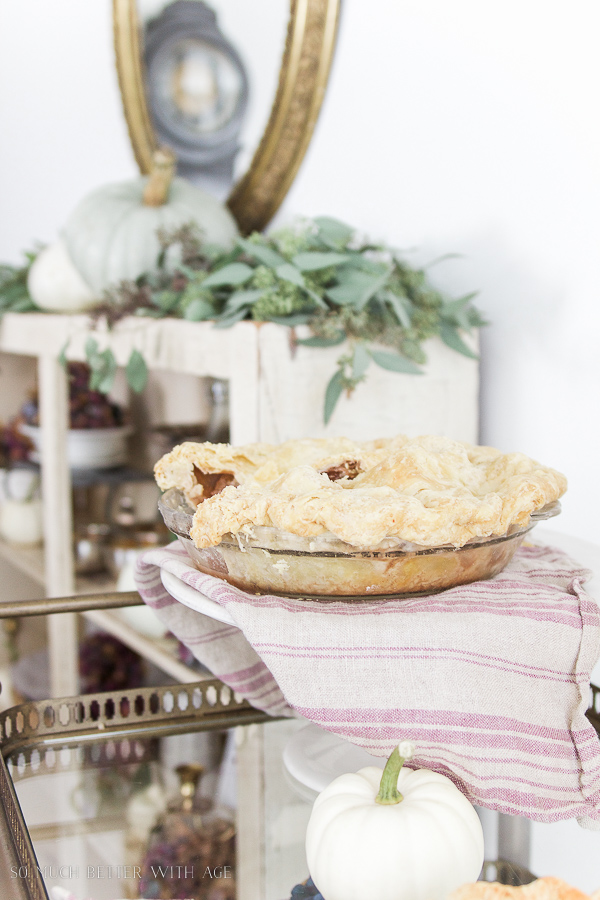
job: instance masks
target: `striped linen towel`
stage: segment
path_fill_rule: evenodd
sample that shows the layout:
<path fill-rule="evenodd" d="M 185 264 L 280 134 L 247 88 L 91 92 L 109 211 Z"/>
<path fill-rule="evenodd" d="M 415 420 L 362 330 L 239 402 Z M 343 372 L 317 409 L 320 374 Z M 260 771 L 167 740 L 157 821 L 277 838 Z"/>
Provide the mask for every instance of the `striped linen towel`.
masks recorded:
<path fill-rule="evenodd" d="M 273 714 L 298 714 L 378 756 L 386 756 L 402 738 L 416 741 L 415 767 L 428 767 L 448 776 L 474 804 L 547 823 L 576 817 L 583 826 L 600 831 L 600 739 L 585 716 L 589 701 L 590 673 L 600 655 L 600 613 L 597 603 L 581 587 L 591 574 L 554 547 L 523 545 L 509 566 L 495 578 L 425 597 L 400 600 L 374 600 L 368 603 L 310 602 L 267 595 L 250 595 L 191 567 L 183 549 L 173 546 L 144 553 L 138 565 L 137 584 L 144 601 L 155 610 L 167 627 L 215 674 L 254 705 Z M 226 608 L 241 630 L 217 622 L 178 603 L 163 589 L 159 571 L 163 567 Z"/>

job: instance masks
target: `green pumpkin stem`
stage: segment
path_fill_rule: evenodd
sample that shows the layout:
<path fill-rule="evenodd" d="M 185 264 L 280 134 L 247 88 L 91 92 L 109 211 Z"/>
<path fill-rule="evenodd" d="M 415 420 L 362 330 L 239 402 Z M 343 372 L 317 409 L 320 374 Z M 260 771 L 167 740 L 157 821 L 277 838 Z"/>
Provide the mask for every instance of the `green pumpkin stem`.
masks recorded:
<path fill-rule="evenodd" d="M 411 758 L 414 754 L 414 746 L 409 742 L 404 742 L 399 746 L 394 749 L 388 759 L 382 774 L 379 791 L 375 798 L 375 802 L 382 805 L 394 805 L 400 803 L 404 798 L 397 786 L 400 772 L 406 760 Z M 406 755 L 400 756 L 400 746 Z"/>
<path fill-rule="evenodd" d="M 147 182 L 144 189 L 142 198 L 144 205 L 156 207 L 164 205 L 168 199 L 170 186 L 174 173 L 176 161 L 174 154 L 166 148 L 156 150 L 153 156 L 153 166 Z"/>

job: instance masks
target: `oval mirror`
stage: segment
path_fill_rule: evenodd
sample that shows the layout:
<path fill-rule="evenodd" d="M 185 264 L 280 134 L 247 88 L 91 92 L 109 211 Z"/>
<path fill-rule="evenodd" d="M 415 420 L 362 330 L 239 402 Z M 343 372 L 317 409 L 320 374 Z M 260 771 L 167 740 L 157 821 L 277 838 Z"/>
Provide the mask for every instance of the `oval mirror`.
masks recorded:
<path fill-rule="evenodd" d="M 149 173 L 153 154 L 159 144 L 168 144 L 177 154 L 180 173 L 225 199 L 243 234 L 264 229 L 277 211 L 293 181 L 310 142 L 326 88 L 337 33 L 340 0 L 261 0 L 260 11 L 244 0 L 113 0 L 113 24 L 118 77 L 133 153 L 143 174 Z M 250 33 L 252 41 L 243 38 Z"/>

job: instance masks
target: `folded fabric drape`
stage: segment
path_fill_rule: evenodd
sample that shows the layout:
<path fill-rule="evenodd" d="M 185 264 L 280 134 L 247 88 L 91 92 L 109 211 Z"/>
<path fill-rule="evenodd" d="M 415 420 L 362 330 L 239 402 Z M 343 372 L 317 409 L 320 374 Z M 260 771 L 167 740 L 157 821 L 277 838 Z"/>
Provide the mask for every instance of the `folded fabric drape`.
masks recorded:
<path fill-rule="evenodd" d="M 448 776 L 474 804 L 547 823 L 576 817 L 583 826 L 600 830 L 600 740 L 585 715 L 590 699 L 590 674 L 600 655 L 600 612 L 596 601 L 583 590 L 590 573 L 556 548 L 526 544 L 500 576 L 429 596 L 364 602 L 310 601 L 247 593 L 194 569 L 182 549 L 175 546 L 146 552 L 138 563 L 137 582 L 141 596 L 165 624 L 212 672 L 257 707 L 276 715 L 297 713 L 375 755 L 387 756 L 401 739 L 415 740 L 418 751 L 410 766 L 430 768 Z M 159 574 L 163 568 L 227 609 L 239 628 L 217 622 L 176 602 L 163 587 Z"/>

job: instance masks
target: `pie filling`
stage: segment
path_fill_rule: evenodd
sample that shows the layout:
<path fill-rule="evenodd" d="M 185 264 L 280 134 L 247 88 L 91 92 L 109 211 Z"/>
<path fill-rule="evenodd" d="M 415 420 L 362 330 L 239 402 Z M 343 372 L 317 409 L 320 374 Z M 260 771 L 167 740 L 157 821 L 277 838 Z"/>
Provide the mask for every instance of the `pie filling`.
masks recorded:
<path fill-rule="evenodd" d="M 208 499 L 219 494 L 228 485 L 239 486 L 232 472 L 207 473 L 194 466 L 193 469 L 193 475 L 196 481 L 196 484 L 202 486 L 202 493 L 198 498 L 198 502 L 203 502 Z"/>
<path fill-rule="evenodd" d="M 322 470 L 321 474 L 325 474 L 332 481 L 338 481 L 344 478 L 352 480 L 358 476 L 363 471 L 358 460 L 353 459 L 351 460 L 346 460 L 336 465 L 331 466 L 326 469 Z"/>

